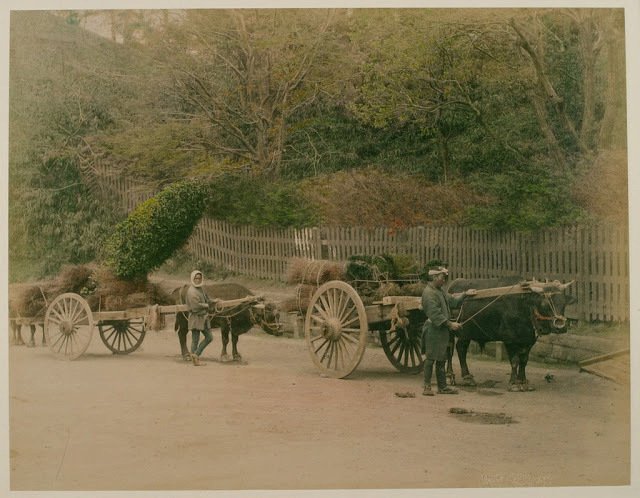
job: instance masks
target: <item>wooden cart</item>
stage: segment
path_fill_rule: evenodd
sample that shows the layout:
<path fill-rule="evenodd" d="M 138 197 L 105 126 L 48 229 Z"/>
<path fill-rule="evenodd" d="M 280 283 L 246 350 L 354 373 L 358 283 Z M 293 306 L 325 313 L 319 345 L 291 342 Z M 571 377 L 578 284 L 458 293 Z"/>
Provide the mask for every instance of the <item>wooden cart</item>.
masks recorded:
<path fill-rule="evenodd" d="M 365 306 L 356 290 L 345 281 L 330 281 L 319 287 L 310 300 L 305 319 L 305 337 L 312 360 L 324 376 L 344 378 L 354 371 L 362 359 L 369 337 L 369 331 L 377 331 L 383 348 L 388 359 L 399 371 L 417 373 L 422 369 L 424 360 L 420 346 L 422 325 L 426 319 L 422 311 L 419 297 L 390 296 L 372 305 Z"/>
<path fill-rule="evenodd" d="M 56 297 L 47 308 L 44 320 L 44 331 L 48 347 L 55 356 L 62 359 L 73 360 L 79 357 L 87 350 L 93 334 L 94 326 L 97 326 L 101 338 L 106 347 L 115 354 L 130 354 L 140 347 L 146 333 L 146 326 L 153 314 L 159 316 L 188 311 L 187 304 L 162 306 L 156 305 L 117 311 L 92 311 L 86 300 L 80 295 L 73 293 L 65 293 Z M 247 296 L 246 298 L 224 301 L 216 300 L 212 312 L 213 316 L 224 314 L 224 309 L 233 309 L 239 306 L 250 306 L 263 300 L 261 296 Z"/>
<path fill-rule="evenodd" d="M 423 369 L 424 357 L 421 351 L 421 341 L 422 327 L 426 319 L 421 307 L 421 297 L 409 296 L 389 296 L 369 306 L 364 305 L 359 294 L 349 283 L 342 281 L 330 281 L 319 287 L 312 297 L 307 310 L 304 328 L 306 341 L 312 360 L 323 375 L 336 378 L 344 378 L 353 372 L 361 361 L 369 339 L 369 331 L 378 331 L 382 347 L 389 361 L 401 372 L 418 373 Z M 539 283 L 534 280 L 519 283 L 512 286 L 477 290 L 476 296 L 470 299 L 489 299 L 487 307 L 496 300 L 508 294 L 519 294 L 531 292 Z"/>

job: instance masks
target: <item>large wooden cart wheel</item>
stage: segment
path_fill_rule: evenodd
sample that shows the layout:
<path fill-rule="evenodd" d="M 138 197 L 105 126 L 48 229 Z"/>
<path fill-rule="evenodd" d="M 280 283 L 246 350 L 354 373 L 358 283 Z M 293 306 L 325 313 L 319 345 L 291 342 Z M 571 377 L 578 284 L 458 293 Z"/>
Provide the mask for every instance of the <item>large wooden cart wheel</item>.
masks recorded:
<path fill-rule="evenodd" d="M 45 317 L 44 326 L 45 334 L 48 346 L 56 357 L 68 360 L 74 360 L 84 353 L 90 344 L 94 324 L 92 312 L 88 304 L 80 295 L 72 293 L 65 293 L 55 298 L 48 307 Z"/>
<path fill-rule="evenodd" d="M 97 323 L 101 339 L 106 346 L 115 354 L 128 354 L 138 349 L 145 336 L 145 323 L 143 318 L 135 319 L 113 320 L 103 320 Z"/>
<path fill-rule="evenodd" d="M 350 285 L 342 281 L 331 281 L 321 285 L 312 297 L 307 310 L 305 325 L 305 337 L 312 360 L 322 373 L 330 377 L 339 378 L 344 378 L 354 371 L 362 359 L 368 338 L 368 324 L 365 308 L 358 294 Z"/>
<path fill-rule="evenodd" d="M 379 331 L 381 345 L 387 357 L 394 367 L 400 372 L 418 374 L 423 368 L 424 360 L 421 350 L 421 341 L 422 327 L 418 324 L 412 322 L 405 328 L 399 327 L 392 331 Z"/>

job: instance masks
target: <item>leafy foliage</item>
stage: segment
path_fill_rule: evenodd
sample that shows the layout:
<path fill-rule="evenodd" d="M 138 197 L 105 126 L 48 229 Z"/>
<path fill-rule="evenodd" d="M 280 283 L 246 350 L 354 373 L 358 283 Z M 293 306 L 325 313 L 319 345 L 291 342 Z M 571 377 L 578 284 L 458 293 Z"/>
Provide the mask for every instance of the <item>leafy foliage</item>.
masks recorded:
<path fill-rule="evenodd" d="M 291 127 L 286 146 L 286 153 L 283 159 L 282 176 L 293 179 L 301 179 L 348 170 L 375 167 L 401 173 L 418 173 L 434 179 L 438 178 L 433 152 L 426 140 L 426 136 L 416 124 L 411 123 L 389 129 L 379 129 L 357 119 L 345 109 L 319 102 L 316 106 L 296 116 L 296 125 Z"/>
<path fill-rule="evenodd" d="M 570 180 L 561 178 L 549 173 L 549 169 L 541 169 L 535 172 L 514 170 L 508 174 L 478 175 L 475 179 L 478 189 L 486 192 L 494 201 L 486 206 L 472 206 L 469 210 L 469 222 L 479 228 L 489 228 L 503 231 L 512 230 L 534 230 L 544 227 L 557 226 L 570 223 L 581 218 L 583 212 L 573 204 L 569 190 Z"/>
<path fill-rule="evenodd" d="M 216 155 L 222 155 L 261 174 L 277 178 L 282 156 L 286 125 L 290 115 L 313 101 L 318 90 L 317 85 L 307 85 L 306 81 L 321 65 L 316 63 L 327 48 L 326 41 L 331 15 L 330 11 L 307 9 L 297 11 L 261 9 L 249 12 L 239 10 L 187 11 L 185 22 L 189 28 L 179 25 L 168 29 L 167 40 L 162 37 L 158 40 L 157 56 L 169 70 L 175 84 L 170 90 L 176 104 L 175 115 L 180 121 L 201 120 L 208 124 L 209 132 L 193 138 L 192 146 Z"/>
<path fill-rule="evenodd" d="M 122 222 L 118 224 L 106 244 L 105 261 L 117 276 L 124 279 L 132 279 L 146 276 L 149 272 L 163 264 L 174 252 L 185 244 L 202 215 L 206 204 L 207 187 L 190 180 L 186 180 L 167 187 L 154 197 L 142 203 Z"/>
<path fill-rule="evenodd" d="M 90 170 L 97 160 L 121 173 L 158 186 L 192 177 L 216 179 L 205 201 L 207 214 L 232 222 L 280 226 L 308 226 L 316 223 L 401 226 L 444 222 L 502 229 L 536 229 L 595 217 L 624 219 L 626 180 L 626 110 L 623 9 L 268 9 L 260 10 L 15 12 L 11 19 L 9 210 L 11 275 L 56 271 L 61 262 L 78 263 L 94 257 L 115 216 L 113 203 L 98 204 Z M 111 28 L 111 40 L 83 29 L 89 16 Z M 137 274 L 155 266 L 164 256 L 159 253 L 144 263 L 129 259 L 125 266 Z M 151 202 L 139 216 L 145 220 L 155 208 Z"/>
<path fill-rule="evenodd" d="M 188 123 L 173 122 L 165 123 L 147 123 L 143 126 L 132 129 L 120 129 L 90 137 L 89 142 L 94 153 L 100 153 L 103 161 L 118 167 L 120 171 L 144 181 L 165 183 L 177 181 L 185 176 L 212 175 L 228 169 L 233 169 L 232 165 L 226 164 L 222 161 L 213 157 L 202 149 L 193 150 L 191 144 L 206 132 L 201 124 L 194 121 Z"/>
<path fill-rule="evenodd" d="M 57 273 L 64 264 L 80 264 L 92 261 L 97 257 L 109 228 L 115 224 L 115 216 L 110 206 L 100 202 L 86 185 L 76 163 L 68 158 L 54 157 L 38 163 L 38 168 L 30 178 L 28 188 L 21 191 L 12 206 L 14 225 L 11 230 L 12 238 L 10 246 L 12 259 L 10 278 L 40 277 Z"/>
<path fill-rule="evenodd" d="M 300 227 L 314 225 L 317 220 L 315 213 L 299 194 L 297 183 L 285 180 L 275 181 L 268 181 L 264 178 L 245 174 L 227 174 L 222 177 L 212 186 L 207 205 L 207 214 L 215 218 L 238 224 L 250 224 L 258 226 L 269 226 L 284 227 L 293 226 Z"/>

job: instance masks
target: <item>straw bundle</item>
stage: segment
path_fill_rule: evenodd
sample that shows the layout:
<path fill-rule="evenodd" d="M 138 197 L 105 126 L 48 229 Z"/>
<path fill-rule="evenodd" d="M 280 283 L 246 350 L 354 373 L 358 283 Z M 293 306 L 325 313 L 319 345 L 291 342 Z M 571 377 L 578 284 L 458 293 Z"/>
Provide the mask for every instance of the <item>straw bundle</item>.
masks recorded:
<path fill-rule="evenodd" d="M 326 282 L 333 280 L 344 280 L 345 275 L 343 263 L 325 260 L 312 260 L 304 258 L 293 258 L 290 262 L 287 274 L 287 282 L 290 284 L 312 284 L 318 286 Z"/>
<path fill-rule="evenodd" d="M 104 268 L 99 268 L 94 272 L 93 277 L 97 283 L 95 293 L 88 300 L 92 309 L 98 309 L 106 311 L 123 310 L 131 308 L 136 308 L 154 304 L 172 304 L 171 296 L 159 285 L 150 282 L 145 279 L 128 280 L 124 280 L 118 277 L 110 271 Z"/>
<path fill-rule="evenodd" d="M 144 279 L 132 281 L 122 280 L 105 268 L 81 265 L 65 266 L 60 273 L 52 281 L 44 283 L 38 286 L 34 285 L 12 293 L 10 301 L 10 310 L 11 316 L 16 316 L 37 318 L 44 317 L 49 303 L 59 295 L 70 292 L 80 294 L 87 302 L 92 311 L 110 311 L 141 307 L 156 304 L 164 305 L 173 303 L 170 295 L 158 284 L 152 283 Z"/>
<path fill-rule="evenodd" d="M 14 299 L 10 299 L 10 312 L 11 316 L 30 317 L 44 317 L 48 303 L 50 299 L 47 295 L 47 291 L 46 286 L 30 286 L 17 293 Z"/>
<path fill-rule="evenodd" d="M 89 266 L 83 265 L 68 265 L 63 267 L 60 272 L 50 284 L 50 295 L 55 296 L 63 293 L 70 292 L 85 295 L 94 291 L 96 286 L 93 276 L 95 269 Z"/>
<path fill-rule="evenodd" d="M 372 297 L 376 301 L 382 300 L 383 297 L 390 296 L 394 296 L 401 295 L 401 289 L 399 285 L 395 283 L 382 283 L 374 293 Z"/>
<path fill-rule="evenodd" d="M 125 309 L 145 307 L 150 304 L 148 296 L 145 292 L 138 292 L 125 295 L 106 295 L 102 303 L 102 310 L 106 311 L 127 310 Z"/>
<path fill-rule="evenodd" d="M 299 284 L 296 288 L 296 293 L 295 297 L 286 300 L 281 303 L 279 307 L 282 310 L 286 312 L 294 312 L 294 311 L 305 314 L 309 305 L 311 298 L 317 289 L 317 286 L 306 284 Z"/>

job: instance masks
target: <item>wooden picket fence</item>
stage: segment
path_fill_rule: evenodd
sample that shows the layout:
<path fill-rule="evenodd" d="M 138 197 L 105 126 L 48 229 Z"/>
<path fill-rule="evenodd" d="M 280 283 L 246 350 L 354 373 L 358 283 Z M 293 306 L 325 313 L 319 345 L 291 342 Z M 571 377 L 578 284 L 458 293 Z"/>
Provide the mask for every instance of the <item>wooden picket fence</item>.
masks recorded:
<path fill-rule="evenodd" d="M 629 320 L 629 244 L 627 228 L 622 226 L 576 226 L 529 232 L 500 232 L 451 226 L 412 227 L 400 230 L 386 228 L 336 227 L 331 226 L 302 229 L 284 229 L 238 226 L 204 217 L 196 228 L 188 243 L 189 250 L 197 257 L 239 274 L 260 278 L 284 281 L 291 258 L 296 257 L 344 261 L 351 255 L 406 254 L 421 266 L 434 259 L 447 262 L 452 278 L 486 278 L 517 275 L 528 279 L 533 278 L 575 282 L 571 288 L 578 301 L 570 311 L 570 316 L 581 320 L 624 321 Z M 122 176 L 110 175 L 107 167 L 95 170 L 107 195 L 118 201 L 127 212 L 153 194 Z"/>
<path fill-rule="evenodd" d="M 323 227 L 308 229 L 278 229 L 237 226 L 210 219 L 203 219 L 189 241 L 189 250 L 199 258 L 221 265 L 232 272 L 265 279 L 284 280 L 291 257 L 344 261 L 352 255 L 406 254 L 421 266 L 434 259 L 447 261 L 452 278 L 486 278 L 517 275 L 529 279 L 575 281 L 571 289 L 578 302 L 570 311 L 571 316 L 581 320 L 620 321 L 629 319 L 629 273 L 628 236 L 625 228 L 613 226 L 569 227 L 532 232 L 498 232 L 450 226 L 408 228 L 403 230 L 390 230 L 386 228 L 336 227 Z"/>

